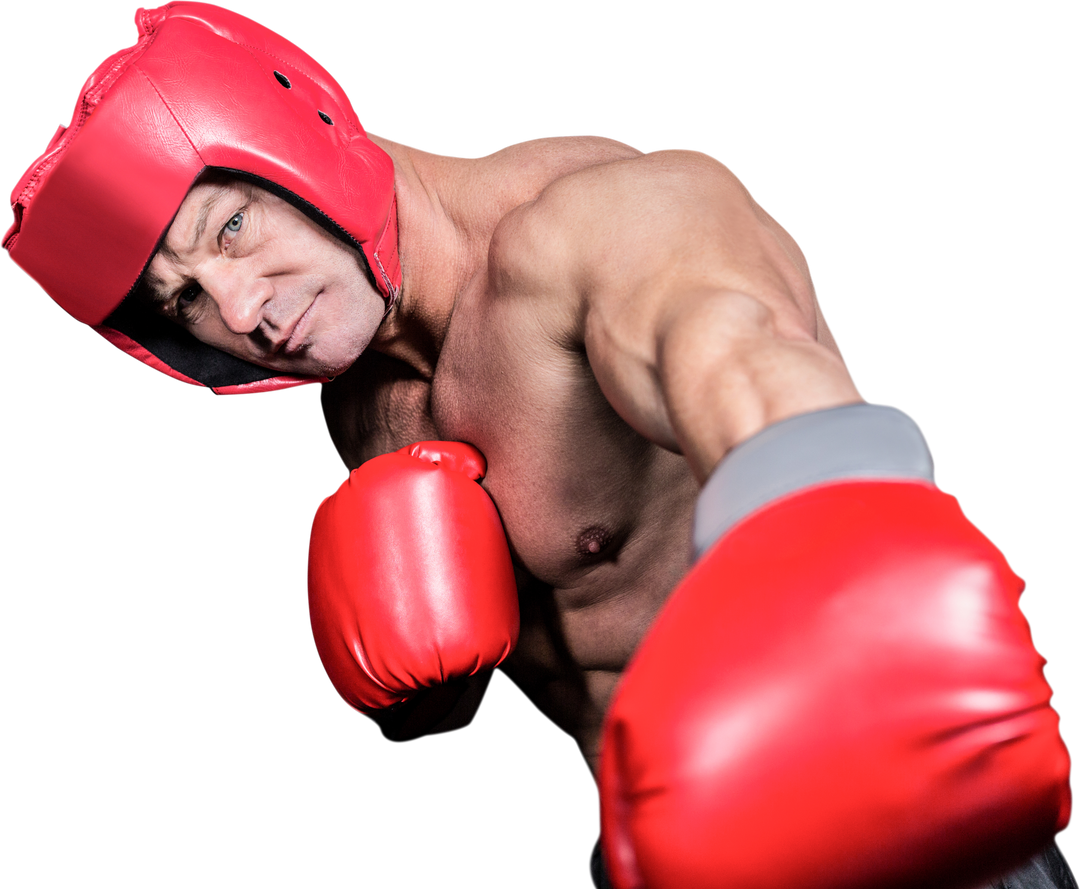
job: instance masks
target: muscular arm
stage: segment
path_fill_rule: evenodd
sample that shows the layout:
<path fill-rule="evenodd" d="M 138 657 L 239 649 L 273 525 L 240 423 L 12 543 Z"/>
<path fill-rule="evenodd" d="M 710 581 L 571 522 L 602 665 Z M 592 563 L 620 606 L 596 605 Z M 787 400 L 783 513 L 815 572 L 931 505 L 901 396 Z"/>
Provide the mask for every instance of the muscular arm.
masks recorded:
<path fill-rule="evenodd" d="M 1067 760 L 1038 656 L 1016 602 L 1022 585 L 996 550 L 965 519 L 954 501 L 927 483 L 928 453 L 903 473 L 798 489 L 704 541 L 704 553 L 667 602 L 620 681 L 601 744 L 602 834 L 614 884 L 626 889 L 749 884 L 847 886 L 972 884 L 1031 855 L 1068 820 Z M 522 231 L 545 263 L 537 279 L 557 282 L 547 296 L 565 295 L 567 329 L 576 331 L 606 399 L 638 433 L 685 455 L 698 480 L 704 480 L 732 447 L 781 419 L 861 400 L 839 356 L 822 332 L 809 274 L 795 245 L 721 165 L 696 155 L 649 156 L 562 181 L 523 213 Z M 962 599 L 979 624 L 942 618 Z M 841 667 L 827 675 L 816 672 L 835 655 Z M 781 461 L 798 452 L 788 431 Z M 739 471 L 736 454 L 714 478 Z M 821 677 L 813 704 L 804 680 Z"/>
<path fill-rule="evenodd" d="M 634 429 L 654 442 L 684 455 L 698 479 L 703 481 L 729 449 L 771 423 L 801 413 L 858 401 L 859 396 L 821 320 L 805 260 L 792 239 L 759 207 L 729 170 L 706 156 L 681 152 L 665 152 L 595 168 L 560 180 L 510 222 L 513 243 L 528 243 L 537 276 L 566 299 L 567 322 L 577 331 L 605 397 Z"/>

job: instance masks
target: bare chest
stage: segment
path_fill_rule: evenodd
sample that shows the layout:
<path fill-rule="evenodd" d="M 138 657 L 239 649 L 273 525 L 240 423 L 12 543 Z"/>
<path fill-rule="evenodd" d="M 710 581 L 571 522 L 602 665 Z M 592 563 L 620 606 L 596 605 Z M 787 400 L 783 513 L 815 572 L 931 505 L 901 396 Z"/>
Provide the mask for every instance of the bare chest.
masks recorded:
<path fill-rule="evenodd" d="M 473 443 L 488 457 L 488 472 L 484 484 L 500 512 L 515 559 L 529 577 L 536 595 L 549 595 L 566 651 L 585 669 L 620 670 L 688 564 L 690 521 L 696 487 L 683 459 L 651 443 L 633 431 L 610 407 L 590 370 L 585 353 L 559 341 L 534 311 L 518 317 L 498 313 L 472 314 L 466 299 L 445 343 L 432 390 L 432 419 L 441 436 Z"/>

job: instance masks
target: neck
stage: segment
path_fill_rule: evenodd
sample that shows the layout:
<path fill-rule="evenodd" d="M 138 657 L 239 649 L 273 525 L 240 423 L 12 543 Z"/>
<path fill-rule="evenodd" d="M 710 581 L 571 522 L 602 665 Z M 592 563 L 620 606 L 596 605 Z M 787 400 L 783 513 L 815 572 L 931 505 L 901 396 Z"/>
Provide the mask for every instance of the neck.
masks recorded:
<path fill-rule="evenodd" d="M 476 209 L 471 203 L 469 182 L 474 177 L 476 161 L 435 156 L 373 136 L 372 141 L 389 154 L 394 163 L 399 233 L 399 252 L 404 279 L 399 297 L 371 343 L 371 348 L 405 362 L 427 379 L 432 377 L 458 296 L 475 273 L 486 252 L 492 226 L 478 224 Z"/>

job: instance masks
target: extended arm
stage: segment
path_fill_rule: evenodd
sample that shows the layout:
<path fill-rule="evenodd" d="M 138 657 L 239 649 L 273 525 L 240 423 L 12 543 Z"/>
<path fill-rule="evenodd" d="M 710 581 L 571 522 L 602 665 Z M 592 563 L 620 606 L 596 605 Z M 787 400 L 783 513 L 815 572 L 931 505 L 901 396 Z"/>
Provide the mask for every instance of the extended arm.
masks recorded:
<path fill-rule="evenodd" d="M 652 441 L 684 454 L 699 481 L 703 481 L 729 449 L 773 422 L 796 414 L 858 401 L 858 394 L 822 323 L 806 263 L 792 238 L 757 205 L 731 172 L 711 158 L 683 152 L 667 152 L 587 171 L 549 188 L 521 223 L 546 269 L 559 268 L 567 278 L 556 289 L 583 299 L 576 322 L 592 368 L 606 397 L 629 424 Z"/>
<path fill-rule="evenodd" d="M 1068 763 L 1038 656 L 1017 602 L 1022 585 L 996 550 L 933 485 L 930 458 L 917 427 L 897 410 L 864 405 L 820 324 L 809 275 L 795 245 L 722 166 L 695 155 L 662 155 L 614 166 L 537 201 L 532 245 L 570 258 L 563 281 L 550 290 L 576 295 L 579 336 L 603 392 L 626 422 L 653 441 L 683 453 L 704 487 L 695 521 L 700 560 L 671 596 L 633 657 L 605 720 L 600 775 L 604 852 L 617 889 L 705 889 L 719 885 L 856 889 L 874 886 L 961 887 L 1005 870 L 1047 843 L 1069 818 Z M 542 222 L 561 213 L 579 221 L 567 238 Z"/>

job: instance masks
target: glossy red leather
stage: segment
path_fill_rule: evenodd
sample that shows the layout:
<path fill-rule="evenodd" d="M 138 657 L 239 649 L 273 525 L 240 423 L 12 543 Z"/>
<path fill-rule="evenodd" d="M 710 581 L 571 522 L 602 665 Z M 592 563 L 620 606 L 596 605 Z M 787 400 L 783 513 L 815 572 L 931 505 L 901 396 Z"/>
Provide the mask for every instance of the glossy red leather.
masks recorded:
<path fill-rule="evenodd" d="M 923 483 L 845 482 L 808 489 L 763 507 L 730 530 L 701 560 L 677 589 L 636 653 L 608 714 L 602 746 L 602 818 L 605 853 L 617 889 L 788 889 L 972 886 L 1041 849 L 1069 818 L 1068 760 L 1038 656 L 1017 602 L 1023 586 L 994 546 L 965 519 L 954 499 Z"/>
<path fill-rule="evenodd" d="M 309 599 L 312 627 L 320 657 L 335 688 L 354 707 L 368 713 L 404 701 L 417 690 L 493 668 L 509 655 L 517 641 L 519 618 L 516 586 L 508 548 L 496 508 L 479 484 L 486 467 L 481 453 L 465 443 L 423 442 L 364 463 L 319 507 L 312 530 L 309 564 Z"/>

